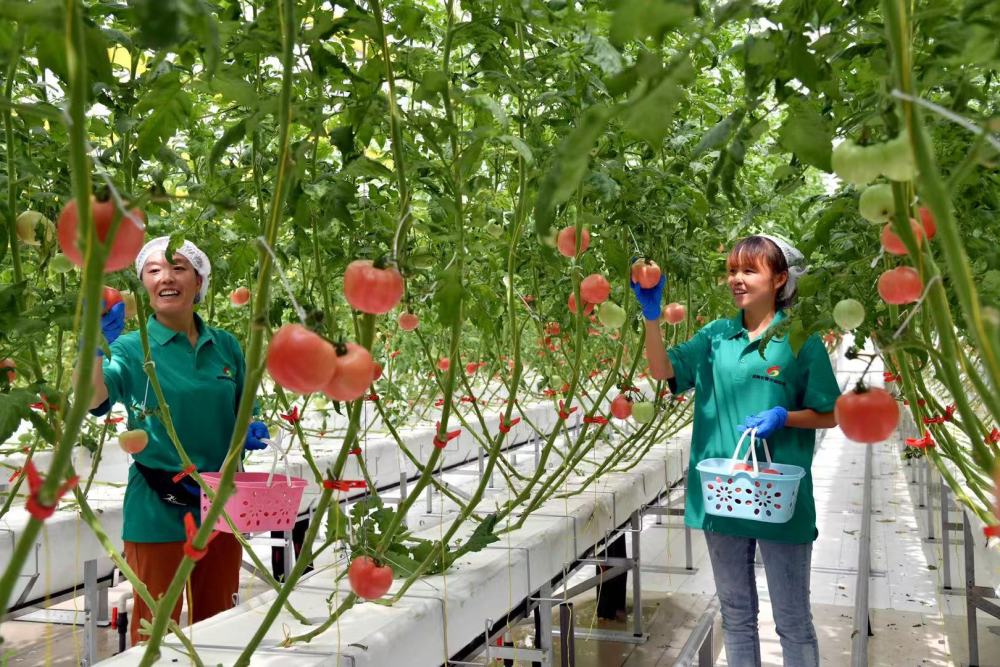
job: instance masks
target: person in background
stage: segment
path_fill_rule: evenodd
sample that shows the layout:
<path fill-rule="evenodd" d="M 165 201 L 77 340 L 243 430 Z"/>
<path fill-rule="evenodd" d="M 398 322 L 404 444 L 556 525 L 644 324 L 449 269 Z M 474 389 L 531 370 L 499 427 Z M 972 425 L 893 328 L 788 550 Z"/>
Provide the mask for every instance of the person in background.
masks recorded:
<path fill-rule="evenodd" d="M 731 317 L 707 323 L 690 340 L 665 351 L 659 323 L 665 276 L 656 286 L 646 289 L 631 283 L 645 317 L 645 349 L 652 377 L 667 381 L 674 395 L 695 388 L 694 411 L 685 512 L 685 525 L 704 531 L 720 603 L 728 664 L 732 667 L 760 667 L 761 657 L 758 629 L 758 601 L 754 564 L 756 548 L 760 546 L 771 604 L 786 666 L 809 667 L 819 664 L 818 642 L 811 615 L 809 588 L 812 544 L 818 535 L 810 469 L 814 453 L 816 429 L 835 428 L 834 403 L 841 393 L 827 352 L 818 334 L 810 335 L 796 355 L 785 335 L 774 335 L 761 345 L 767 330 L 783 321 L 796 295 L 796 282 L 805 271 L 803 255 L 779 237 L 761 234 L 741 239 L 727 255 L 728 284 L 737 312 Z M 774 462 L 801 466 L 807 473 L 800 483 L 793 517 L 784 524 L 705 514 L 697 464 L 707 458 L 731 458 L 741 435 L 751 429 L 768 442 Z"/>
<path fill-rule="evenodd" d="M 237 410 L 244 384 L 245 362 L 238 340 L 227 331 L 207 326 L 194 310 L 205 297 L 212 268 L 207 255 L 187 240 L 167 259 L 168 236 L 147 242 L 135 260 L 135 269 L 147 293 L 152 311 L 147 323 L 150 351 L 178 438 L 199 472 L 220 470 L 236 425 Z M 112 353 L 94 370 L 91 414 L 102 416 L 117 402 L 126 406 L 128 429 L 141 429 L 148 434 L 148 446 L 133 455 L 124 502 L 123 540 L 126 560 L 155 599 L 165 593 L 185 552 L 185 514 L 200 520 L 200 490 L 191 479 L 182 475 L 182 463 L 165 427 L 143 366 L 144 356 L 139 331 L 124 334 L 124 303 L 118 303 L 102 317 L 101 328 Z M 201 621 L 235 605 L 243 548 L 231 533 L 219 533 L 195 566 L 188 583 L 189 621 Z M 151 620 L 151 611 L 137 594 L 129 631 L 132 646 L 140 641 L 140 620 Z M 263 449 L 269 435 L 266 425 L 256 420 L 250 424 L 244 449 Z M 179 621 L 181 600 L 171 614 Z"/>

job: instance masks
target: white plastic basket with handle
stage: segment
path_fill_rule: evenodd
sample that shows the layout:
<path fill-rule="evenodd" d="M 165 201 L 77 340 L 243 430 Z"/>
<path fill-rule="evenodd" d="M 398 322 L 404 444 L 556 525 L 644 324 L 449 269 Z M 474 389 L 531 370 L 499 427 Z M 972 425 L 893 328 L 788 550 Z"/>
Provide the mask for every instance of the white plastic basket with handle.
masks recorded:
<path fill-rule="evenodd" d="M 699 473 L 705 512 L 711 515 L 754 520 L 770 523 L 784 523 L 790 520 L 794 513 L 799 482 L 805 475 L 805 469 L 795 465 L 772 463 L 766 440 L 759 440 L 763 445 L 767 466 L 762 471 L 759 467 L 755 449 L 756 441 L 756 429 L 749 429 L 741 435 L 732 458 L 709 458 L 698 463 L 696 468 Z M 746 453 L 740 458 L 739 453 L 748 434 L 751 438 Z M 747 464 L 747 458 L 752 458 L 752 466 Z"/>

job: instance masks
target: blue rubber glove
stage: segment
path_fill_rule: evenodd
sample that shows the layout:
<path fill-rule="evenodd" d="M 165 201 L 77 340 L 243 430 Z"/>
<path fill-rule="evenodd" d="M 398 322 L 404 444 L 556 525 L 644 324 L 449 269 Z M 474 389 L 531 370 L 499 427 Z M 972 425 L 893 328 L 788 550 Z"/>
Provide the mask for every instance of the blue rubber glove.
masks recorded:
<path fill-rule="evenodd" d="M 258 421 L 254 421 L 250 423 L 244 446 L 244 450 L 261 450 L 267 448 L 267 443 L 262 442 L 262 439 L 270 439 L 270 434 L 268 428 L 263 422 Z"/>
<path fill-rule="evenodd" d="M 102 333 L 105 339 L 109 345 L 115 341 L 124 331 L 125 321 L 125 306 L 124 302 L 119 302 L 101 316 L 100 324 Z M 103 356 L 103 352 L 98 346 L 97 353 L 98 356 Z"/>
<path fill-rule="evenodd" d="M 745 418 L 741 424 L 737 427 L 737 431 L 741 434 L 747 430 L 757 428 L 756 437 L 766 439 L 785 426 L 788 414 L 788 411 L 782 407 L 778 406 Z"/>
<path fill-rule="evenodd" d="M 666 275 L 661 275 L 660 281 L 654 286 L 650 288 L 643 288 L 637 283 L 630 280 L 630 285 L 636 297 L 642 308 L 643 315 L 646 320 L 654 321 L 660 318 L 662 311 L 662 297 L 666 281 Z"/>

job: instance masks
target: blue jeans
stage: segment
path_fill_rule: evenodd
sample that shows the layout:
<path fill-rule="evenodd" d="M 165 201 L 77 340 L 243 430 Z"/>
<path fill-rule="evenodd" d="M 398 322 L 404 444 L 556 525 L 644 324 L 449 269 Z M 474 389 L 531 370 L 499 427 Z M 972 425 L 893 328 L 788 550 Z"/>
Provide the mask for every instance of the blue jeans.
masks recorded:
<path fill-rule="evenodd" d="M 737 537 L 704 530 L 712 565 L 717 592 L 720 601 L 727 658 L 730 667 L 762 667 L 758 629 L 758 600 L 755 577 L 754 558 L 757 539 Z M 809 586 L 812 544 L 789 544 L 759 540 L 775 624 L 782 648 L 783 664 L 787 667 L 814 667 L 819 664 L 818 643 L 811 615 Z"/>

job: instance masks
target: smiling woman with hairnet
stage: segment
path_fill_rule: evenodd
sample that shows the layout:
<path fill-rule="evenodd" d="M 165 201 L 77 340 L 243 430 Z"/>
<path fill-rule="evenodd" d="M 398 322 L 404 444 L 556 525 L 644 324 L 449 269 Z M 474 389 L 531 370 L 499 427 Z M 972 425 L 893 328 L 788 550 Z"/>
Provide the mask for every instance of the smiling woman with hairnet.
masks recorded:
<path fill-rule="evenodd" d="M 147 323 L 151 356 L 179 439 L 199 472 L 219 471 L 236 425 L 236 415 L 244 384 L 245 362 L 239 343 L 230 332 L 207 326 L 193 309 L 206 296 L 212 267 L 208 257 L 188 240 L 167 260 L 168 236 L 147 242 L 134 263 L 153 312 Z M 148 434 L 148 446 L 134 455 L 125 496 L 123 535 L 126 560 L 156 599 L 165 592 L 185 552 L 184 516 L 190 512 L 197 521 L 200 515 L 200 492 L 195 482 L 183 476 L 180 458 L 167 432 L 143 366 L 144 356 L 139 331 L 124 334 L 124 303 L 116 304 L 101 320 L 102 330 L 112 354 L 94 369 L 91 414 L 105 415 L 113 402 L 125 405 L 129 429 L 141 429 Z M 220 533 L 194 568 L 189 581 L 189 617 L 194 623 L 234 606 L 243 548 L 232 534 Z M 264 423 L 251 422 L 244 448 L 262 450 L 269 435 Z M 140 619 L 151 619 L 151 612 L 137 595 L 129 633 L 134 646 L 139 640 Z M 178 620 L 182 604 L 179 600 L 172 617 Z"/>
<path fill-rule="evenodd" d="M 810 469 L 815 445 L 815 430 L 836 426 L 833 407 L 841 392 L 827 352 L 819 336 L 813 333 L 796 353 L 784 335 L 766 336 L 768 329 L 782 322 L 796 295 L 796 282 L 805 272 L 804 256 L 788 242 L 774 235 L 757 234 L 740 240 L 727 255 L 728 286 L 738 312 L 732 317 L 706 323 L 690 340 L 665 351 L 659 321 L 665 277 L 651 289 L 631 284 L 645 316 L 645 347 L 652 377 L 667 381 L 674 395 L 695 388 L 693 427 L 684 524 L 704 531 L 721 608 L 727 660 L 732 667 L 760 667 L 761 655 L 757 626 L 758 605 L 754 561 L 756 547 L 760 545 L 772 608 L 785 664 L 806 667 L 818 665 L 818 644 L 809 603 L 809 579 L 812 543 L 818 535 Z M 730 459 L 742 433 L 749 431 L 768 441 L 774 462 L 804 469 L 793 514 L 787 522 L 776 523 L 725 515 L 726 502 L 706 509 L 697 464 L 708 459 Z"/>

